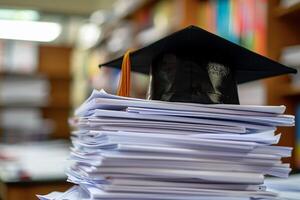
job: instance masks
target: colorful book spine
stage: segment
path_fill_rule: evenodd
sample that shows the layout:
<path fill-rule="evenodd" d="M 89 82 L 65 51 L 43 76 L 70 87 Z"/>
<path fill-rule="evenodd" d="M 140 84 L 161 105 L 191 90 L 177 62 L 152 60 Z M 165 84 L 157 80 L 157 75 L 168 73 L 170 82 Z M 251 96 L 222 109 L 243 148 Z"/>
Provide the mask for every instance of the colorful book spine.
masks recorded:
<path fill-rule="evenodd" d="M 267 4 L 267 0 L 209 0 L 205 1 L 199 1 L 198 13 L 198 25 L 203 28 L 209 31 L 217 34 L 233 42 L 255 51 L 261 54 L 266 54 L 266 22 Z"/>
<path fill-rule="evenodd" d="M 217 0 L 216 3 L 217 23 L 216 21 L 217 28 L 216 26 L 217 34 L 218 34 L 223 37 L 226 38 L 230 39 L 231 37 L 230 32 L 229 34 L 230 18 L 230 14 L 231 16 L 230 9 L 230 1 L 226 0 Z"/>
<path fill-rule="evenodd" d="M 254 49 L 259 53 L 263 55 L 266 55 L 267 52 L 266 47 L 266 29 L 267 23 L 266 25 L 267 11 L 267 0 L 255 0 L 255 13 L 254 17 L 255 19 L 254 36 Z"/>
<path fill-rule="evenodd" d="M 296 108 L 295 122 L 296 124 L 295 129 L 296 127 L 296 144 L 295 148 L 296 162 L 296 168 L 300 169 L 300 104 L 298 104 L 298 106 Z"/>

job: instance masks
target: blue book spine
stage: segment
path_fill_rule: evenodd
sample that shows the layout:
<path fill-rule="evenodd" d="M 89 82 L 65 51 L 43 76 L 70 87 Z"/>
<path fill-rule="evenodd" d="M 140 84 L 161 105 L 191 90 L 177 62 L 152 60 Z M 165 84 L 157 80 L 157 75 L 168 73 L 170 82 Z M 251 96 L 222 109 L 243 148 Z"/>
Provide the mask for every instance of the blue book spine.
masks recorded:
<path fill-rule="evenodd" d="M 297 108 L 296 106 L 296 111 L 295 122 L 296 126 L 295 127 L 296 131 L 295 135 L 296 141 L 295 151 L 296 155 L 296 166 L 299 170 L 300 168 L 300 104 L 298 104 Z"/>
<path fill-rule="evenodd" d="M 230 27 L 229 29 L 230 21 L 230 1 L 228 0 L 217 0 L 216 3 L 216 26 L 217 34 L 220 35 L 220 36 L 230 40 Z"/>

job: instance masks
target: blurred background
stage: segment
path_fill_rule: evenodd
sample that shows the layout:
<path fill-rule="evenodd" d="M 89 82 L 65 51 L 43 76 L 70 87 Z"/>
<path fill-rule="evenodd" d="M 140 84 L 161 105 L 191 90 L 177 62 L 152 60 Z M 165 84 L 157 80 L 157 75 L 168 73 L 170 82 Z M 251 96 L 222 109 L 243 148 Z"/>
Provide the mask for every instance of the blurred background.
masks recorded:
<path fill-rule="evenodd" d="M 44 194 L 55 190 L 62 191 L 70 186 L 65 180 L 64 170 L 67 165 L 70 132 L 67 119 L 73 114 L 73 110 L 89 96 L 93 88 L 104 89 L 110 93 L 116 93 L 120 70 L 103 67 L 99 70 L 98 65 L 121 55 L 129 48 L 137 49 L 153 42 L 175 31 L 192 24 L 207 30 L 256 52 L 293 67 L 300 67 L 300 0 L 43 0 L 0 0 L 0 200 L 26 200 L 36 199 L 34 194 Z M 289 114 L 295 114 L 297 123 L 300 115 L 300 75 L 285 76 L 239 85 L 240 104 L 275 105 L 287 105 Z M 283 128 L 277 131 L 285 133 L 280 145 L 291 146 L 295 148 L 293 156 L 290 160 L 295 173 L 300 167 L 300 126 L 295 128 Z M 146 75 L 132 73 L 132 97 L 145 98 L 149 79 Z"/>

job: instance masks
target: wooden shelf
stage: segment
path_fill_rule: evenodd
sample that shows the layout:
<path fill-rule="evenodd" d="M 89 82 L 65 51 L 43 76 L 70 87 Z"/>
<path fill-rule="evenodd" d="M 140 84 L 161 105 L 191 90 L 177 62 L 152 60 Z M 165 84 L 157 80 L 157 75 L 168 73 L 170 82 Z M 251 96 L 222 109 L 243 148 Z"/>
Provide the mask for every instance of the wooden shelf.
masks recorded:
<path fill-rule="evenodd" d="M 70 105 L 48 105 L 47 107 L 43 107 L 44 110 L 48 110 L 46 109 L 51 110 L 59 109 L 62 110 L 71 110 L 72 108 L 72 106 Z"/>
<path fill-rule="evenodd" d="M 12 104 L 0 104 L 0 109 L 7 108 L 43 108 L 47 106 L 48 105 L 37 105 L 22 103 L 23 104 L 16 103 L 18 104 L 14 103 Z"/>
<path fill-rule="evenodd" d="M 0 72 L 0 77 L 3 78 L 16 78 L 20 79 L 18 78 L 34 79 L 38 79 L 47 78 L 44 75 L 40 74 L 23 73 L 12 72 Z"/>
<path fill-rule="evenodd" d="M 279 90 L 279 95 L 285 97 L 296 97 L 300 96 L 300 87 L 296 87 L 290 86 L 289 87 Z"/>
<path fill-rule="evenodd" d="M 298 26 L 300 18 L 300 2 L 290 7 L 286 8 L 280 6 L 280 0 L 268 0 L 268 21 L 267 36 L 268 56 L 273 59 L 279 61 L 282 51 L 285 47 L 293 45 L 300 44 L 300 30 Z M 296 115 L 296 111 L 300 98 L 300 87 L 296 87 L 292 85 L 290 79 L 286 76 L 277 77 L 271 78 L 265 81 L 266 85 L 267 97 L 267 104 L 272 105 L 286 105 L 286 114 Z M 277 132 L 285 133 L 279 143 L 280 146 L 288 146 L 296 148 L 296 127 L 279 127 Z M 298 155 L 296 155 L 296 151 L 293 151 L 291 158 L 283 158 L 284 162 L 290 162 L 293 170 L 300 169 L 300 165 L 297 165 L 298 161 Z"/>
<path fill-rule="evenodd" d="M 68 82 L 72 81 L 72 79 L 71 75 L 69 76 L 50 76 L 46 77 L 49 79 L 47 80 L 53 81 L 51 80 L 56 81 L 68 81 Z"/>
<path fill-rule="evenodd" d="M 48 76 L 50 75 L 40 73 L 38 74 L 25 73 L 7 72 L 0 72 L 0 78 L 16 78 L 21 79 L 19 78 L 28 79 L 47 79 L 51 81 L 53 80 L 56 81 L 71 81 L 72 79 L 71 75 L 57 75 L 53 76 L 55 75 Z"/>
<path fill-rule="evenodd" d="M 13 108 L 37 108 L 50 109 L 52 110 L 57 109 L 61 109 L 65 110 L 66 109 L 71 110 L 72 108 L 72 106 L 70 105 L 52 104 L 41 105 L 25 104 L 0 104 L 0 109 Z"/>
<path fill-rule="evenodd" d="M 291 17 L 300 19 L 300 3 L 298 3 L 292 6 L 287 8 L 281 7 L 276 8 L 275 11 L 276 16 L 280 18 L 286 18 Z"/>
<path fill-rule="evenodd" d="M 33 200 L 37 199 L 36 194 L 47 194 L 53 191 L 65 191 L 74 185 L 63 180 L 56 180 L 52 179 L 54 180 L 44 181 L 38 181 L 16 182 L 4 182 L 0 179 L 0 199 L 5 200 L 14 200 L 18 199 L 29 200 Z"/>

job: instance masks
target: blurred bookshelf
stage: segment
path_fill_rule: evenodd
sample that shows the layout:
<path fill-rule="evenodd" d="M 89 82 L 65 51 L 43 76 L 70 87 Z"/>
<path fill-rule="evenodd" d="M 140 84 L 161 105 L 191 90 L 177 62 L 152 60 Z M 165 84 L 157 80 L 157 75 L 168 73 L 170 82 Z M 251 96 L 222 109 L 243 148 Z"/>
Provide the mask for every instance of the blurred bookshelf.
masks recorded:
<path fill-rule="evenodd" d="M 108 69 L 104 67 L 99 70 L 98 65 L 122 55 L 127 49 L 137 49 L 147 45 L 175 31 L 191 25 L 196 25 L 211 32 L 215 33 L 245 47 L 265 55 L 266 53 L 266 30 L 267 0 L 238 1 L 230 0 L 175 0 L 171 1 L 165 0 L 145 0 L 143 1 L 118 1 L 123 5 L 115 5 L 116 9 L 112 11 L 118 12 L 118 10 L 124 11 L 112 20 L 108 20 L 100 25 L 101 29 L 101 39 L 94 46 L 87 48 L 77 46 L 75 49 L 73 70 L 74 82 L 72 89 L 73 99 L 73 106 L 76 107 L 86 98 L 93 88 L 103 88 L 113 94 L 116 90 L 119 74 L 118 69 Z M 144 98 L 146 94 L 149 78 L 144 75 L 132 73 L 133 78 L 132 83 L 138 80 L 139 84 L 132 84 L 131 96 L 135 97 Z M 107 80 L 110 84 L 105 84 L 103 80 Z M 221 22 L 226 19 L 227 24 Z M 98 22 L 94 20 L 93 23 L 97 24 Z"/>
<path fill-rule="evenodd" d="M 70 72 L 71 47 L 41 44 L 30 42 L 11 41 L 2 40 L 1 45 L 0 90 L 0 115 L 1 119 L 0 128 L 0 141 L 11 143 L 53 139 L 65 139 L 69 138 L 69 130 L 67 122 L 71 108 L 70 99 L 70 85 L 72 80 Z M 18 49 L 23 46 L 22 53 L 13 49 Z"/>
<path fill-rule="evenodd" d="M 31 24 L 49 24 L 56 28 L 51 38 L 42 38 L 52 33 L 44 26 L 36 30 L 28 25 L 26 31 L 22 31 L 21 26 L 11 25 L 3 29 L 7 30 L 10 34 L 1 34 L 1 38 L 8 38 L 0 40 L 0 200 L 9 200 L 22 199 L 26 200 L 37 199 L 36 194 L 44 194 L 54 190 L 66 190 L 73 185 L 66 182 L 65 167 L 64 163 L 69 155 L 69 144 L 70 133 L 68 119 L 72 110 L 70 93 L 71 83 L 73 79 L 71 75 L 71 59 L 75 38 L 81 21 L 86 19 L 86 15 L 82 16 L 70 13 L 65 14 L 54 12 L 49 12 L 34 6 L 17 6 L 14 10 L 13 1 L 12 6 L 4 6 L 1 10 L 1 20 L 11 22 L 7 24 L 24 23 Z M 16 37 L 11 35 L 19 35 Z"/>
<path fill-rule="evenodd" d="M 293 2 L 274 0 L 270 0 L 268 3 L 268 39 L 267 44 L 268 56 L 274 60 L 281 61 L 282 51 L 287 47 L 300 44 L 300 31 L 299 27 L 300 13 L 300 1 L 296 2 L 291 5 L 284 6 L 284 3 L 289 3 Z M 300 101 L 300 86 L 293 85 L 291 76 L 282 76 L 266 80 L 268 104 L 273 105 L 283 104 L 287 106 L 287 113 L 295 115 Z M 296 127 L 290 128 L 279 128 L 278 132 L 282 132 L 285 138 L 280 141 L 281 145 L 294 147 L 293 156 L 289 159 L 285 159 L 291 162 L 293 169 L 299 169 L 300 167 L 299 163 L 300 159 L 299 148 L 299 134 L 296 130 L 299 125 L 297 121 L 298 116 L 296 114 Z M 300 66 L 300 61 L 297 65 Z"/>

